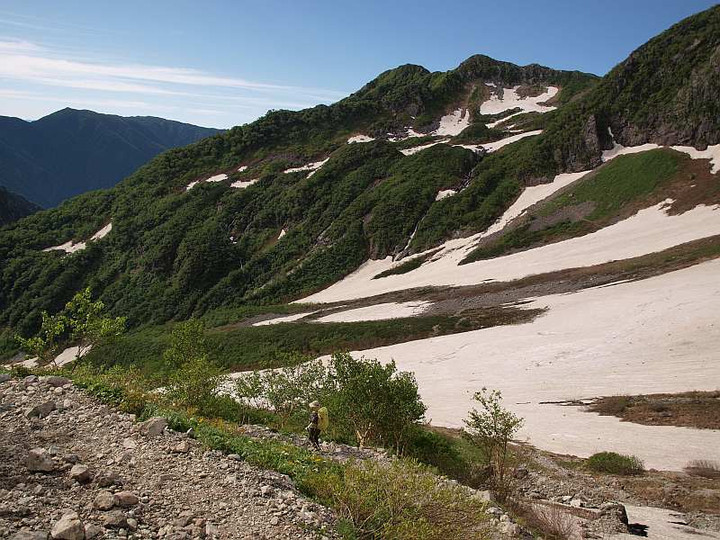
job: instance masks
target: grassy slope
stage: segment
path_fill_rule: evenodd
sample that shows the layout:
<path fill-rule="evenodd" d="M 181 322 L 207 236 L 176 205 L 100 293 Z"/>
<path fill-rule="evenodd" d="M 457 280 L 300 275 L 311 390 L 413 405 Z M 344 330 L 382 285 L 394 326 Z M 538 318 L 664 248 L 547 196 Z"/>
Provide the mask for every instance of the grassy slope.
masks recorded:
<path fill-rule="evenodd" d="M 584 235 L 599 229 L 631 211 L 644 207 L 657 189 L 674 178 L 687 158 L 677 152 L 666 150 L 655 150 L 643 153 L 620 156 L 599 169 L 596 173 L 587 176 L 543 203 L 530 212 L 524 223 L 495 239 L 481 245 L 471 252 L 461 263 L 467 263 L 503 255 L 513 251 Z M 582 217 L 563 215 L 573 207 L 580 209 Z M 544 217 L 547 224 L 540 223 Z"/>

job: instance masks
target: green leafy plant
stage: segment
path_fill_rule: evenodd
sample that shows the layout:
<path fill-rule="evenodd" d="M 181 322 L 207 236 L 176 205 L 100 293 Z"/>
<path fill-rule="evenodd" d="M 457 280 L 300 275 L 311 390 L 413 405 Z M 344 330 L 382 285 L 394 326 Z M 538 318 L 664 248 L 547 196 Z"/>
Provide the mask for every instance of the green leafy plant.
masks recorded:
<path fill-rule="evenodd" d="M 507 472 L 509 461 L 509 444 L 522 425 L 524 420 L 502 406 L 502 396 L 500 391 L 484 388 L 474 394 L 473 399 L 479 405 L 478 409 L 472 409 L 469 413 L 469 417 L 464 422 L 466 426 L 468 439 L 484 450 L 492 469 L 492 478 L 495 489 L 504 495 L 507 491 Z"/>
<path fill-rule="evenodd" d="M 620 475 L 635 475 L 644 473 L 644 465 L 642 461 L 635 456 L 621 454 L 613 452 L 602 452 L 591 455 L 587 460 L 586 465 L 591 471 Z"/>

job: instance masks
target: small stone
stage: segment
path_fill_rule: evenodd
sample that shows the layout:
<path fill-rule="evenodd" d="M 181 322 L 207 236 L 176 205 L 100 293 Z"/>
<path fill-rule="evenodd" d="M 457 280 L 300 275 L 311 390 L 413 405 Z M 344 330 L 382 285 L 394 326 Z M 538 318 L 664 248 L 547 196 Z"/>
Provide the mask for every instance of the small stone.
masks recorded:
<path fill-rule="evenodd" d="M 584 501 L 580 500 L 582 499 L 573 498 L 569 503 L 571 507 L 578 508 L 584 507 L 585 505 Z"/>
<path fill-rule="evenodd" d="M 260 490 L 263 497 L 266 497 L 272 493 L 272 489 L 270 486 L 264 485 L 263 485 Z"/>
<path fill-rule="evenodd" d="M 161 436 L 168 424 L 166 419 L 162 417 L 153 417 L 142 424 L 141 430 L 145 433 L 151 437 Z"/>
<path fill-rule="evenodd" d="M 127 438 L 123 440 L 123 447 L 126 449 L 134 449 L 137 447 L 137 443 L 134 439 L 130 438 Z"/>
<path fill-rule="evenodd" d="M 94 524 L 87 524 L 85 527 L 85 538 L 90 539 L 98 537 L 102 532 L 102 528 Z"/>
<path fill-rule="evenodd" d="M 80 460 L 79 456 L 76 454 L 67 454 L 62 457 L 63 460 L 68 463 L 75 464 L 79 462 Z"/>
<path fill-rule="evenodd" d="M 171 451 L 174 453 L 188 453 L 190 450 L 190 445 L 188 441 L 184 440 L 179 443 L 173 447 Z"/>
<path fill-rule="evenodd" d="M 114 471 L 102 471 L 96 476 L 96 480 L 97 484 L 101 487 L 108 487 L 114 484 L 120 484 L 120 479 L 118 473 Z"/>
<path fill-rule="evenodd" d="M 139 500 L 137 496 L 133 493 L 129 491 L 123 491 L 118 493 L 114 497 L 114 504 L 118 506 L 125 507 L 130 507 L 138 504 Z"/>
<path fill-rule="evenodd" d="M 12 377 L 7 373 L 4 373 L 0 374 L 0 383 L 3 383 L 8 381 L 11 380 Z"/>
<path fill-rule="evenodd" d="M 105 514 L 103 518 L 103 525 L 107 528 L 122 528 L 127 526 L 127 520 L 123 512 L 119 510 L 114 510 Z"/>
<path fill-rule="evenodd" d="M 213 524 L 214 523 L 207 522 L 205 526 L 205 534 L 211 537 L 220 535 L 219 534 L 219 529 L 217 525 Z"/>
<path fill-rule="evenodd" d="M 127 526 L 131 531 L 135 531 L 138 527 L 138 523 L 136 519 L 132 518 L 127 518 Z"/>
<path fill-rule="evenodd" d="M 69 475 L 70 478 L 75 481 L 82 484 L 87 483 L 92 480 L 92 474 L 90 470 L 87 466 L 80 464 L 75 464 L 71 469 Z"/>
<path fill-rule="evenodd" d="M 26 465 L 29 471 L 34 472 L 50 472 L 54 470 L 55 465 L 51 457 L 45 449 L 41 448 L 37 448 L 30 450 L 26 459 Z"/>
<path fill-rule="evenodd" d="M 61 395 L 64 393 L 64 389 L 62 387 L 58 387 L 53 390 L 53 393 L 56 395 Z"/>
<path fill-rule="evenodd" d="M 235 461 L 243 461 L 243 459 L 240 455 L 236 454 L 230 454 L 226 457 L 229 459 Z"/>
<path fill-rule="evenodd" d="M 277 526 L 279 523 L 279 518 L 276 516 L 270 520 L 271 525 L 273 526 Z"/>
<path fill-rule="evenodd" d="M 93 502 L 93 505 L 96 509 L 103 510 L 103 511 L 112 509 L 115 503 L 114 496 L 112 492 L 105 490 L 103 490 L 98 493 Z"/>
<path fill-rule="evenodd" d="M 85 537 L 85 532 L 84 527 L 76 512 L 69 512 L 64 514 L 60 520 L 52 527 L 51 533 L 52 539 L 67 540 L 83 540 Z"/>
<path fill-rule="evenodd" d="M 36 384 L 38 381 L 38 377 L 35 375 L 27 375 L 23 380 L 23 381 L 25 385 L 29 385 Z"/>

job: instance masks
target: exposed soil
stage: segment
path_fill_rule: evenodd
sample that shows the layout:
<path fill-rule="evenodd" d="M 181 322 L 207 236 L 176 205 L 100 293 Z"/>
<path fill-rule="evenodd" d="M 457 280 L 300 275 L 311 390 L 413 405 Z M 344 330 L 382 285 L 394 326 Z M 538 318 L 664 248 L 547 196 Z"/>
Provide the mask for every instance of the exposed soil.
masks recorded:
<path fill-rule="evenodd" d="M 588 412 L 594 412 L 602 415 L 619 417 L 621 420 L 645 425 L 690 427 L 698 429 L 720 429 L 720 391 L 712 392 L 689 392 L 674 394 L 657 394 L 630 396 L 611 396 L 598 398 L 587 408 Z"/>

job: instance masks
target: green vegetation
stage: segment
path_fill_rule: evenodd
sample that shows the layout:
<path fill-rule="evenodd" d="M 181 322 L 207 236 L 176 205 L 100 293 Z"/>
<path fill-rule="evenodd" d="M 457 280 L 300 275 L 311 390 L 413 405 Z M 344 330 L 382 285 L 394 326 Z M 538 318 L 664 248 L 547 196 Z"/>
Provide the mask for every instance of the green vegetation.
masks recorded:
<path fill-rule="evenodd" d="M 644 473 L 644 466 L 641 460 L 634 456 L 625 455 L 612 452 L 601 452 L 592 455 L 587 459 L 586 466 L 591 470 L 597 472 L 620 475 L 635 475 Z"/>
<path fill-rule="evenodd" d="M 341 350 L 360 350 L 439 335 L 458 333 L 500 324 L 511 324 L 527 320 L 537 315 L 536 311 L 503 309 L 478 311 L 457 316 L 425 316 L 391 320 L 344 323 L 324 323 L 298 322 L 260 326 L 231 326 L 206 330 L 205 339 L 209 354 L 222 368 L 234 370 L 261 369 L 287 365 L 287 353 L 298 353 L 315 357 Z M 126 366 L 137 365 L 149 373 L 167 373 L 172 367 L 163 361 L 163 351 L 169 346 L 169 336 L 175 325 L 170 323 L 165 325 L 143 327 L 95 347 L 87 356 L 88 361 L 97 366 Z"/>
<path fill-rule="evenodd" d="M 636 210 L 644 206 L 647 200 L 656 201 L 658 190 L 676 175 L 686 157 L 672 150 L 659 149 L 640 153 L 620 156 L 547 201 L 529 215 L 525 223 L 513 229 L 492 242 L 481 245 L 468 254 L 461 264 L 499 256 L 517 250 L 526 249 L 535 245 L 557 241 L 590 233 L 604 226 L 630 209 Z"/>
<path fill-rule="evenodd" d="M 467 438 L 474 444 L 481 448 L 487 457 L 492 469 L 492 482 L 495 489 L 501 496 L 507 496 L 509 488 L 507 475 L 510 455 L 509 444 L 517 432 L 522 426 L 523 420 L 510 411 L 503 407 L 501 393 L 496 390 L 490 390 L 483 388 L 480 392 L 476 392 L 473 397 L 474 401 L 479 405 L 479 409 L 472 409 L 469 413 L 469 417 L 464 422 L 467 428 Z"/>
<path fill-rule="evenodd" d="M 407 273 L 418 268 L 438 252 L 440 250 L 434 250 L 424 255 L 415 257 L 414 257 L 397 266 L 384 271 L 377 274 L 373 279 L 378 279 L 392 275 L 398 275 Z"/>

